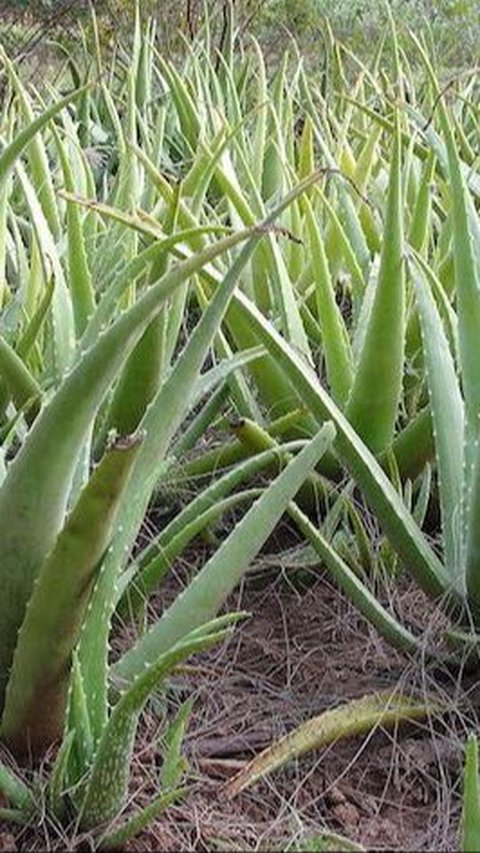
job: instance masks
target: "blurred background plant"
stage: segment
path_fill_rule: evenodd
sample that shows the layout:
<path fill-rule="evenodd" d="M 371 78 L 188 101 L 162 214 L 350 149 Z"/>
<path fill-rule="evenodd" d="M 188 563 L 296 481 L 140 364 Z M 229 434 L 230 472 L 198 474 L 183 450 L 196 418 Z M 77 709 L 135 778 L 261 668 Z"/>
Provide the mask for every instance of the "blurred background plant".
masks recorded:
<path fill-rule="evenodd" d="M 157 19 L 157 37 L 160 48 L 167 53 L 178 53 L 196 36 L 208 17 L 214 43 L 220 47 L 226 28 L 226 10 L 230 1 L 235 8 L 237 22 L 242 33 L 255 36 L 261 42 L 267 57 L 272 61 L 279 57 L 293 36 L 307 62 L 315 65 L 319 59 L 319 44 L 323 43 L 326 17 L 336 37 L 347 42 L 359 54 L 370 52 L 372 43 L 383 38 L 389 10 L 400 26 L 425 33 L 441 67 L 462 68 L 475 64 L 480 36 L 480 7 L 477 0 L 338 0 L 179 0 L 165 4 L 164 0 L 142 0 L 142 13 Z M 134 9 L 132 0 L 5 0 L 0 6 L 0 42 L 13 58 L 31 58 L 40 52 L 58 53 L 57 41 L 70 49 L 76 44 L 75 33 L 79 19 L 89 28 L 89 9 L 92 4 L 99 19 L 99 37 L 104 47 L 120 41 L 123 45 L 131 37 Z M 33 72 L 31 61 L 26 67 Z"/>

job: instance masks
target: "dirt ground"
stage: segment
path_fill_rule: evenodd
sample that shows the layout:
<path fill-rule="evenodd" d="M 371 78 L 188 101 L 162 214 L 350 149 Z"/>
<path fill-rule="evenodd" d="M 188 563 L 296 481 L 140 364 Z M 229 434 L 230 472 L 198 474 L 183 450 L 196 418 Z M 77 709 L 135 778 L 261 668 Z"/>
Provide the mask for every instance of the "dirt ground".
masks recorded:
<path fill-rule="evenodd" d="M 259 558 L 244 582 L 229 602 L 229 609 L 246 609 L 252 617 L 237 629 L 228 643 L 192 660 L 187 670 L 173 679 L 167 693 L 157 697 L 143 717 L 136 753 L 133 786 L 137 805 L 146 803 L 155 792 L 160 752 L 158 746 L 166 715 L 172 714 L 185 699 L 193 696 L 195 703 L 185 744 L 192 790 L 186 800 L 171 808 L 128 848 L 137 851 L 317 850 L 324 849 L 314 839 L 327 829 L 373 850 L 458 850 L 463 740 L 475 721 L 476 681 L 460 684 L 457 676 L 431 671 L 421 659 L 412 660 L 395 652 L 368 627 L 319 567 L 295 568 L 295 542 L 287 531 L 290 558 L 277 552 L 286 524 L 273 542 L 277 553 Z M 446 714 L 392 731 L 379 729 L 369 735 L 336 743 L 286 766 L 230 801 L 222 786 L 259 751 L 306 720 L 346 700 L 400 684 L 406 690 L 441 700 L 448 706 Z M 13 828 L 0 837 L 0 850 L 73 849 L 75 845 L 46 825 L 24 831 Z M 187 555 L 152 605 L 160 611 L 188 580 L 195 562 L 205 560 L 207 545 Z M 432 616 L 418 592 L 404 585 L 396 606 L 424 621 Z"/>

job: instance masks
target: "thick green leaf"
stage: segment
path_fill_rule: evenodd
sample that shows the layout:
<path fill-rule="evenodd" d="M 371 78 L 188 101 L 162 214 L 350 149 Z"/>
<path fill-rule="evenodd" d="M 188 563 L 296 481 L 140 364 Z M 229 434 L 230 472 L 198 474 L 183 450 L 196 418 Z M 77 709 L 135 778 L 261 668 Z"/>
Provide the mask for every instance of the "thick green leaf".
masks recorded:
<path fill-rule="evenodd" d="M 68 95 L 45 110 L 25 128 L 17 134 L 10 144 L 6 146 L 0 155 L 0 182 L 4 181 L 6 177 L 14 166 L 17 159 L 39 131 L 43 128 L 59 113 L 69 104 L 82 95 L 86 88 L 86 86 Z"/>
<path fill-rule="evenodd" d="M 110 540 L 112 528 L 123 490 L 141 443 L 140 437 L 129 437 L 116 441 L 108 451 L 86 486 L 38 575 L 18 637 L 7 689 L 0 729 L 3 739 L 18 753 L 42 753 L 62 732 L 72 652 L 77 643 L 100 561 Z M 43 702 L 49 713 L 39 714 L 38 710 Z"/>
<path fill-rule="evenodd" d="M 100 839 L 99 844 L 99 850 L 110 850 L 117 851 L 123 849 L 125 845 L 129 840 L 134 838 L 144 829 L 163 813 L 169 806 L 174 804 L 183 798 L 187 792 L 187 788 L 178 788 L 178 789 L 164 793 L 159 794 L 151 803 L 127 821 L 117 829 L 109 832 Z"/>
<path fill-rule="evenodd" d="M 330 573 L 349 598 L 370 623 L 394 646 L 402 650 L 412 652 L 421 651 L 424 645 L 421 638 L 416 638 L 410 631 L 403 627 L 399 621 L 382 606 L 375 596 L 352 570 L 303 513 L 292 503 L 287 511 L 305 537 L 307 538 Z"/>
<path fill-rule="evenodd" d="M 355 699 L 334 709 L 325 711 L 317 717 L 306 722 L 262 752 L 234 777 L 226 786 L 226 792 L 229 797 L 234 797 L 244 789 L 287 762 L 293 760 L 310 751 L 324 747 L 341 738 L 364 734 L 379 726 L 396 727 L 401 721 L 421 720 L 427 718 L 437 708 L 425 702 L 394 693 L 390 690 L 365 696 L 360 699 Z"/>
<path fill-rule="evenodd" d="M 331 424 L 325 424 L 315 438 L 295 457 L 255 503 L 230 535 L 182 594 L 178 597 L 161 618 L 120 660 L 113 668 L 114 679 L 131 681 L 142 672 L 145 665 L 167 650 L 185 634 L 186 630 L 193 625 L 199 625 L 211 618 L 219 611 L 229 594 L 236 586 L 260 548 L 272 531 L 289 503 L 301 486 L 314 466 L 329 447 L 335 434 Z"/>
<path fill-rule="evenodd" d="M 7 342 L 4 338 L 0 336 L 0 375 L 5 383 L 18 411 L 24 408 L 27 421 L 30 425 L 38 413 L 42 394 L 42 390 L 26 366 L 23 360 Z"/>
<path fill-rule="evenodd" d="M 18 629 L 22 623 L 34 580 L 62 525 L 72 479 L 80 451 L 87 436 L 95 414 L 116 373 L 148 324 L 160 311 L 164 300 L 195 271 L 228 248 L 232 248 L 247 235 L 243 232 L 216 243 L 197 256 L 171 269 L 159 283 L 148 290 L 84 355 L 49 403 L 40 413 L 10 468 L 0 491 L 0 561 L 2 565 L 3 594 L 0 603 L 0 633 L 3 639 L 0 649 L 0 702 L 2 706 L 7 677 L 14 651 Z"/>
<path fill-rule="evenodd" d="M 451 588 L 450 577 L 421 533 L 396 491 L 376 460 L 322 386 L 317 377 L 298 353 L 294 351 L 255 307 L 242 293 L 236 293 L 235 300 L 237 305 L 247 319 L 259 342 L 265 346 L 289 380 L 304 404 L 316 418 L 319 423 L 331 418 L 337 430 L 335 449 L 342 462 L 346 464 L 376 514 L 380 524 L 404 563 L 425 589 L 434 595 L 442 595 Z"/>
<path fill-rule="evenodd" d="M 91 829 L 103 824 L 119 815 L 126 804 L 134 739 L 140 712 L 151 694 L 178 663 L 193 653 L 209 648 L 223 639 L 228 635 L 232 623 L 238 618 L 238 613 L 211 621 L 185 634 L 179 641 L 147 667 L 118 701 L 102 734 L 95 756 L 85 793 L 80 819 L 82 828 Z"/>
<path fill-rule="evenodd" d="M 353 377 L 352 356 L 347 331 L 339 308 L 336 303 L 334 290 L 324 246 L 319 228 L 307 199 L 305 199 L 307 225 L 310 241 L 310 247 L 316 292 L 317 306 L 317 313 L 321 330 L 328 382 L 334 399 L 340 405 L 345 403 L 350 392 Z"/>
<path fill-rule="evenodd" d="M 464 525 L 462 517 L 463 509 L 464 467 L 464 407 L 453 359 L 436 305 L 423 275 L 422 265 L 416 263 L 412 268 L 416 289 L 416 296 L 421 324 L 434 433 L 435 446 L 438 468 L 445 555 L 445 563 L 460 591 L 464 592 Z"/>
<path fill-rule="evenodd" d="M 111 619 L 117 600 L 116 582 L 128 552 L 139 530 L 152 493 L 159 479 L 165 472 L 165 456 L 170 442 L 181 423 L 192 402 L 192 393 L 200 375 L 201 369 L 231 301 L 240 275 L 262 237 L 279 215 L 302 193 L 318 179 L 316 173 L 294 188 L 269 215 L 267 219 L 253 230 L 253 235 L 236 258 L 209 304 L 166 380 L 145 414 L 140 426 L 147 434 L 124 497 L 113 542 L 113 551 L 106 556 L 105 566 L 85 629 L 81 644 L 82 665 L 89 674 L 89 706 L 92 710 L 94 737 L 98 737 L 104 726 L 107 709 L 107 650 Z"/>
<path fill-rule="evenodd" d="M 401 184 L 401 143 L 398 118 L 393 143 L 388 200 L 379 273 L 367 328 L 346 411 L 349 421 L 372 451 L 377 454 L 385 450 L 392 441 L 402 389 L 405 324 L 405 295 L 403 249 L 403 206 Z"/>
<path fill-rule="evenodd" d="M 34 811 L 35 805 L 32 793 L 29 787 L 11 770 L 2 762 L 0 762 L 0 791 L 12 806 L 27 814 Z"/>
<path fill-rule="evenodd" d="M 480 795 L 478 749 L 478 744 L 476 735 L 472 733 L 469 737 L 467 742 L 465 763 L 463 797 L 462 832 L 462 839 L 461 848 L 464 853 L 474 853 L 480 849 Z"/>

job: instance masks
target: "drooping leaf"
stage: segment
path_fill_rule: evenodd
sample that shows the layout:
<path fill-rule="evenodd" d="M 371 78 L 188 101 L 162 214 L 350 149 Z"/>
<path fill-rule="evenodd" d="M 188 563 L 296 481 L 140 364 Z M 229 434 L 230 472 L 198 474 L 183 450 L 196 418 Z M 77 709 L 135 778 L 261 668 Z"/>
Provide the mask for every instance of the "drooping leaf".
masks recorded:
<path fill-rule="evenodd" d="M 431 704 L 388 691 L 384 691 L 353 700 L 334 709 L 325 711 L 317 717 L 306 722 L 262 752 L 255 758 L 228 783 L 225 790 L 228 797 L 234 797 L 244 789 L 287 762 L 315 749 L 320 749 L 341 738 L 367 733 L 377 726 L 395 726 L 402 721 L 419 720 L 424 719 L 439 709 Z"/>

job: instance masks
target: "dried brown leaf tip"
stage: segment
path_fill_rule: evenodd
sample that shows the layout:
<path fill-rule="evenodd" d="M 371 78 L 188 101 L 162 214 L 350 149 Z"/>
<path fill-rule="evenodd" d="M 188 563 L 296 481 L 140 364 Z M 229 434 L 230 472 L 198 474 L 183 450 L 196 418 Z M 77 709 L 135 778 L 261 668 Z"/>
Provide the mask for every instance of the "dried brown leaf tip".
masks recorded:
<path fill-rule="evenodd" d="M 139 430 L 132 434 L 124 436 L 119 436 L 115 434 L 109 436 L 108 443 L 108 449 L 123 450 L 129 450 L 139 445 L 144 441 L 146 434 L 145 430 Z"/>
<path fill-rule="evenodd" d="M 296 236 L 288 229 L 282 226 L 278 226 L 273 224 L 261 224 L 256 226 L 254 230 L 258 233 L 270 233 L 275 235 L 284 237 L 297 244 L 303 245 L 303 240 Z"/>

